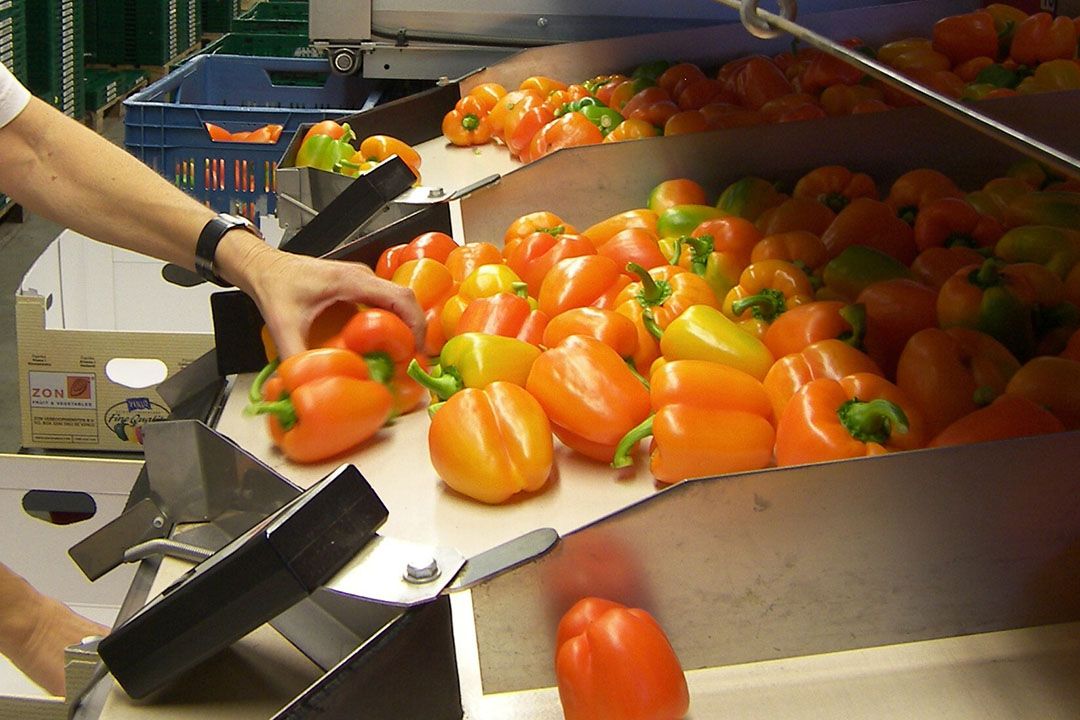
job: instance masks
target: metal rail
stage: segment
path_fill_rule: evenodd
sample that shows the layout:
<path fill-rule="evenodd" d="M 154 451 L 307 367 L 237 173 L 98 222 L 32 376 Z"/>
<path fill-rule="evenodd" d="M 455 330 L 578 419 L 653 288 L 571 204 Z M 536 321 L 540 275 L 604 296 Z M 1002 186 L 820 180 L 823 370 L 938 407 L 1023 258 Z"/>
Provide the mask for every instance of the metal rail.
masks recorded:
<path fill-rule="evenodd" d="M 762 38 L 775 37 L 782 31 L 814 47 L 857 67 L 871 76 L 918 99 L 936 110 L 1069 177 L 1080 178 L 1080 159 L 920 84 L 914 82 L 892 68 L 802 26 L 794 22 L 797 6 L 796 0 L 779 0 L 783 16 L 757 8 L 758 0 L 714 0 L 740 12 L 743 23 L 751 34 Z"/>

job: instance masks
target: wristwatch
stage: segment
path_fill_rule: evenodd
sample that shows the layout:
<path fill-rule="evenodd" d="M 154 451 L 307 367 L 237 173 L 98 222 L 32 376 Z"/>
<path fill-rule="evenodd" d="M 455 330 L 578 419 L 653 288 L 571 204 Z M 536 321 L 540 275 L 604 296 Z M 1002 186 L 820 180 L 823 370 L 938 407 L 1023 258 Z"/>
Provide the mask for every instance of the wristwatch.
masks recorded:
<path fill-rule="evenodd" d="M 225 281 L 215 272 L 214 259 L 217 247 L 226 233 L 234 229 L 243 229 L 253 234 L 260 239 L 264 239 L 262 234 L 255 225 L 245 218 L 224 213 L 222 213 L 207 222 L 200 234 L 197 241 L 195 253 L 195 270 L 199 276 L 208 281 L 223 287 L 230 287 L 230 284 Z"/>

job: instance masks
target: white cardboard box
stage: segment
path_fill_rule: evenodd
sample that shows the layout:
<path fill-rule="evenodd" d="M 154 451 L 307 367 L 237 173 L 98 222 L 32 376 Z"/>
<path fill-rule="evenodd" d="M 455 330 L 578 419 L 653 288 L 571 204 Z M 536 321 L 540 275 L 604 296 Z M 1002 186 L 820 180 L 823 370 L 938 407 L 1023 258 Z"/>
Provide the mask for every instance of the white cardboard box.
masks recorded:
<path fill-rule="evenodd" d="M 64 231 L 45 251 L 25 277 L 15 300 L 23 447 L 57 449 L 139 451 L 142 423 L 164 419 L 170 410 L 156 392 L 155 386 L 214 347 L 209 295 L 218 288 L 205 284 L 188 289 L 174 285 L 161 278 L 162 262 L 101 244 L 71 231 Z"/>

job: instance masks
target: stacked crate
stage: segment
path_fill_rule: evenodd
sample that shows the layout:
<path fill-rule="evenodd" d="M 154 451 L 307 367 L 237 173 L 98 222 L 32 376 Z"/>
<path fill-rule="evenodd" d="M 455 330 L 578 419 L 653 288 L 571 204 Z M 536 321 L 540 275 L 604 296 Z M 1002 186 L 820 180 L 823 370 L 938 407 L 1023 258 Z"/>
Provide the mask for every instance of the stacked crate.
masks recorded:
<path fill-rule="evenodd" d="M 309 2 L 261 2 L 232 21 L 233 32 L 252 33 L 295 33 L 308 34 Z"/>
<path fill-rule="evenodd" d="M 231 31 L 233 19 L 240 14 L 240 0 L 200 0 L 202 13 L 202 30 L 207 33 L 227 33 Z"/>
<path fill-rule="evenodd" d="M 90 21 L 95 23 L 96 47 L 94 51 L 94 62 L 103 64 L 160 67 L 164 68 L 185 55 L 201 42 L 201 0 L 96 0 L 96 16 Z"/>
<path fill-rule="evenodd" d="M 23 82 L 27 82 L 28 65 L 27 59 L 26 11 L 25 6 L 26 0 L 0 0 L 0 63 L 4 64 L 15 76 Z"/>
<path fill-rule="evenodd" d="M 26 4 L 26 28 L 33 28 L 34 42 L 29 44 L 27 54 L 29 87 L 39 97 L 55 106 L 69 116 L 81 119 L 84 114 L 84 15 L 83 0 L 33 0 Z"/>

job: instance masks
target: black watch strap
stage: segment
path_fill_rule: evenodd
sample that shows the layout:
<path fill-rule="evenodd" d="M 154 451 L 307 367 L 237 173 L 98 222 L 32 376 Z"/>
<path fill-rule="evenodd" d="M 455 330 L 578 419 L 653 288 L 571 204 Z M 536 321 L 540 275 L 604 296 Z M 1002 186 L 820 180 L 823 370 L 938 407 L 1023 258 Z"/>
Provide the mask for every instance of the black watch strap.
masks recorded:
<path fill-rule="evenodd" d="M 197 274 L 205 280 L 223 287 L 231 287 L 215 271 L 214 259 L 217 248 L 224 235 L 231 230 L 239 228 L 244 229 L 261 238 L 261 234 L 251 222 L 242 217 L 222 213 L 208 221 L 200 233 L 196 246 L 194 263 Z"/>

